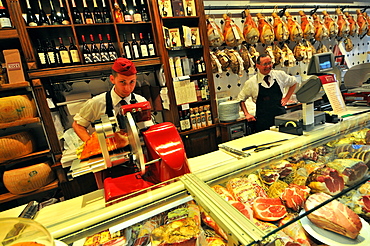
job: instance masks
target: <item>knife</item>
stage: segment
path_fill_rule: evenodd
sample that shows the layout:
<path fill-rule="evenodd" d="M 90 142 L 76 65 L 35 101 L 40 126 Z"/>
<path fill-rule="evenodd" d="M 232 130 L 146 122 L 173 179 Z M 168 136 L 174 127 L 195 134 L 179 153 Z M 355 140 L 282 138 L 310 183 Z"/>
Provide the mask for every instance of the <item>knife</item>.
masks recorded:
<path fill-rule="evenodd" d="M 253 145 L 242 148 L 242 151 L 251 150 L 249 149 L 257 148 L 263 146 L 265 146 L 271 144 L 280 142 L 288 140 L 289 139 L 281 139 L 283 140 L 279 140 L 263 144 L 257 145 Z"/>

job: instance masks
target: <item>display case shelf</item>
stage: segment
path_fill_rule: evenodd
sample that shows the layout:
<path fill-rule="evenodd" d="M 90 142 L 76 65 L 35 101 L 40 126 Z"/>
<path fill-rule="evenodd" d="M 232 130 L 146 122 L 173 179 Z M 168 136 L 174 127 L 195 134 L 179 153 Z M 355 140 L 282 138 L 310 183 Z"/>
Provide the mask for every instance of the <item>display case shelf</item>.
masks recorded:
<path fill-rule="evenodd" d="M 18 38 L 18 34 L 16 29 L 0 29 L 0 40 L 5 39 L 11 39 Z"/>
<path fill-rule="evenodd" d="M 30 83 L 26 81 L 22 82 L 20 82 L 8 84 L 0 84 L 0 91 L 12 90 L 21 88 L 25 88 L 30 86 Z"/>
<path fill-rule="evenodd" d="M 25 155 L 13 160 L 9 160 L 5 162 L 1 163 L 0 162 L 0 166 L 5 166 L 11 164 L 15 164 L 19 163 L 24 162 L 38 158 L 45 157 L 51 154 L 50 150 L 42 150 L 40 151 L 34 152 L 27 155 Z"/>
<path fill-rule="evenodd" d="M 0 129 L 4 129 L 19 126 L 26 125 L 39 122 L 41 121 L 39 117 L 33 117 L 35 118 L 30 118 L 19 120 L 14 121 L 5 123 L 0 123 Z"/>

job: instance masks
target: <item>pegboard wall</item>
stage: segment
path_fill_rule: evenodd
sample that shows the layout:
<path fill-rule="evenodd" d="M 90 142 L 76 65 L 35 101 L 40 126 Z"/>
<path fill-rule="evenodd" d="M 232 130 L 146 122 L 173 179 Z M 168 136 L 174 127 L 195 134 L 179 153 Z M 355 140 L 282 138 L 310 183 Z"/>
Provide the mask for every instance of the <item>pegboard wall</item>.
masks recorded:
<path fill-rule="evenodd" d="M 317 6 L 316 12 L 322 19 L 322 11 L 326 10 L 336 23 L 338 18 L 335 12 L 336 7 L 342 8 L 342 12 L 349 12 L 356 20 L 356 9 L 361 9 L 370 15 L 370 5 L 368 1 L 356 2 L 346 1 L 342 3 L 338 0 L 336 4 L 327 5 L 328 1 L 324 3 L 316 3 L 299 4 L 285 1 L 270 3 L 254 1 L 228 1 L 225 6 L 225 1 L 213 0 L 215 1 L 204 1 L 205 10 L 205 14 L 210 15 L 214 19 L 216 24 L 223 30 L 223 20 L 222 15 L 227 13 L 243 32 L 243 25 L 244 21 L 241 14 L 244 9 L 249 8 L 254 20 L 257 21 L 256 13 L 261 13 L 265 15 L 266 19 L 272 23 L 273 19 L 271 15 L 273 11 L 277 12 L 285 7 L 297 22 L 300 23 L 300 16 L 297 11 L 303 10 L 310 19 L 311 17 L 309 12 L 313 10 L 312 5 Z M 322 41 L 322 45 L 325 45 L 328 50 L 333 52 L 337 44 L 345 60 L 346 66 L 342 66 L 341 76 L 337 75 L 337 79 L 341 82 L 346 70 L 342 68 L 349 68 L 355 65 L 370 62 L 370 36 L 365 35 L 362 39 L 357 35 L 350 37 L 354 47 L 350 52 L 345 51 L 343 40 L 334 39 Z M 255 68 L 251 68 L 247 71 L 245 71 L 241 77 L 231 71 L 231 70 L 221 73 L 214 74 L 214 79 L 217 98 L 229 97 L 234 100 L 240 91 L 245 81 L 256 73 Z M 296 63 L 294 67 L 286 67 L 276 66 L 275 69 L 283 70 L 289 74 L 296 76 L 298 81 L 305 80 L 308 64 L 302 61 Z M 265 53 L 266 44 L 256 43 L 255 48 L 260 54 Z M 292 51 L 296 44 L 295 42 L 287 41 L 289 47 Z M 316 41 L 310 41 L 316 49 L 319 47 L 320 43 Z M 285 15 L 281 18 L 285 21 Z M 239 8 L 234 8 L 236 6 Z"/>

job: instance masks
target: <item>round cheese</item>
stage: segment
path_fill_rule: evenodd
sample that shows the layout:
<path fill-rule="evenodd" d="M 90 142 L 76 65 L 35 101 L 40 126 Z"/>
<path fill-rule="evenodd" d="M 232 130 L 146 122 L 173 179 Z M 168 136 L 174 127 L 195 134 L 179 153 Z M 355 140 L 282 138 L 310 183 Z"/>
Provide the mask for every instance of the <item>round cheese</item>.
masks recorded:
<path fill-rule="evenodd" d="M 28 96 L 24 95 L 15 95 L 17 96 L 12 96 L 0 98 L 0 123 L 12 122 L 13 121 L 22 119 L 27 118 L 32 118 L 36 116 L 36 110 L 35 103 L 28 98 Z"/>
<path fill-rule="evenodd" d="M 54 174 L 50 167 L 47 163 L 40 163 L 38 164 L 13 170 L 5 171 L 3 177 L 3 183 L 10 193 L 15 194 L 22 194 L 34 191 L 52 182 L 55 178 Z"/>
<path fill-rule="evenodd" d="M 26 132 L 20 132 L 18 133 L 9 135 L 1 137 L 0 138 L 0 163 L 20 157 L 28 154 L 33 152 L 35 148 L 35 144 L 33 139 L 30 133 Z"/>

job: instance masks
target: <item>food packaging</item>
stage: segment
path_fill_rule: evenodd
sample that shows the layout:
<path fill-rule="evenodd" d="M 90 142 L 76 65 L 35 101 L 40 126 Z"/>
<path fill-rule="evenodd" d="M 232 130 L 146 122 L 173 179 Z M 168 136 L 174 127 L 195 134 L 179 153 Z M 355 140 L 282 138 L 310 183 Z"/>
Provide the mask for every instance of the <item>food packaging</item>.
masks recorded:
<path fill-rule="evenodd" d="M 16 49 L 11 49 L 7 50 L 3 50 L 4 58 L 5 59 L 8 76 L 8 79 L 9 83 L 15 83 L 25 81 L 25 78 L 21 60 L 20 54 L 18 50 Z"/>

